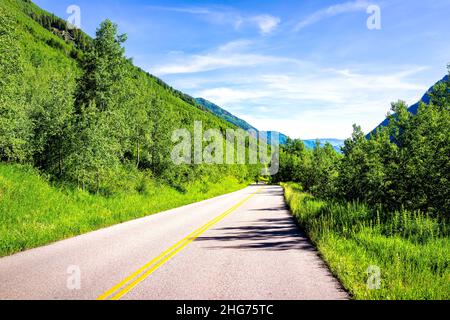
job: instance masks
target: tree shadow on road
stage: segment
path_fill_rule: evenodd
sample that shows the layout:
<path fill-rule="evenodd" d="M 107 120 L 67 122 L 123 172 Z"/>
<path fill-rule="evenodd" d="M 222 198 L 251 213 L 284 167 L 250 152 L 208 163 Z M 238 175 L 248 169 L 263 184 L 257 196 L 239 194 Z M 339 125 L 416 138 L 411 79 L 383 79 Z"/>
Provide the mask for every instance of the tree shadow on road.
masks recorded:
<path fill-rule="evenodd" d="M 249 225 L 242 225 L 229 227 L 217 228 L 213 229 L 218 236 L 205 236 L 197 238 L 196 241 L 201 241 L 214 243 L 218 241 L 230 243 L 225 245 L 213 245 L 209 248 L 218 249 L 228 248 L 243 249 L 266 250 L 307 250 L 316 251 L 305 235 L 299 230 L 292 217 L 287 216 L 278 218 L 261 218 Z M 258 209 L 254 211 L 279 211 L 281 208 L 268 208 L 266 209 Z"/>
<path fill-rule="evenodd" d="M 283 189 L 279 187 L 274 186 L 272 187 L 267 187 L 263 190 L 258 192 L 257 195 L 259 196 L 263 195 L 264 196 L 274 196 L 278 197 L 280 196 L 284 196 L 284 191 Z"/>

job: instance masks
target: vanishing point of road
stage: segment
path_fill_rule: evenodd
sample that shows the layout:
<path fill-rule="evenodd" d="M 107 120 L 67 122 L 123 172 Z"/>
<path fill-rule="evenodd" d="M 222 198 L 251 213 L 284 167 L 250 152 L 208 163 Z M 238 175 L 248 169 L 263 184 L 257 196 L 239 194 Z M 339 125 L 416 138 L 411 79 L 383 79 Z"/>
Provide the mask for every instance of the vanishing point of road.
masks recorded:
<path fill-rule="evenodd" d="M 0 299 L 125 299 L 192 300 L 197 299 L 212 300 L 252 300 L 347 299 L 348 295 L 329 271 L 305 236 L 300 232 L 286 206 L 283 197 L 283 190 L 277 186 L 259 186 L 255 185 L 236 192 L 107 228 L 0 259 Z"/>

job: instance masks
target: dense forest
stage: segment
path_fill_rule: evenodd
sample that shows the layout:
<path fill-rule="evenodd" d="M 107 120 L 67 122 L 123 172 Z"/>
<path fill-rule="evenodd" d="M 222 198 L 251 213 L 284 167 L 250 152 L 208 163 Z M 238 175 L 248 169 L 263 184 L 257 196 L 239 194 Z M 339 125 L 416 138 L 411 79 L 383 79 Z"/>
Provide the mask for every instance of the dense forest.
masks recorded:
<path fill-rule="evenodd" d="M 341 154 L 335 152 L 330 144 L 310 150 L 300 140 L 289 140 L 283 149 L 280 158 L 280 172 L 274 177 L 274 181 L 297 181 L 306 191 L 320 198 L 364 202 L 374 207 L 379 206 L 389 210 L 407 209 L 413 211 L 418 210 L 436 216 L 448 218 L 450 213 L 450 84 L 448 80 L 436 85 L 430 95 L 430 100 L 428 104 L 422 102 L 416 115 L 409 112 L 405 103 L 401 101 L 392 104 L 392 112 L 389 116 L 389 126 L 381 127 L 367 138 L 359 126 L 354 126 L 352 137 L 346 140 Z"/>
<path fill-rule="evenodd" d="M 1 0 L 0 5 L 0 256 L 6 255 L 133 219 L 203 200 L 243 188 L 260 176 L 262 164 L 174 164 L 171 154 L 178 142 L 172 140 L 175 130 L 185 129 L 193 136 L 195 122 L 201 122 L 203 131 L 214 128 L 223 133 L 237 127 L 215 115 L 191 97 L 169 86 L 159 79 L 133 65 L 132 60 L 126 57 L 124 47 L 126 36 L 119 33 L 118 26 L 108 20 L 102 22 L 93 39 L 78 29 L 71 29 L 65 21 L 41 9 L 28 0 Z M 204 139 L 203 144 L 206 155 L 216 155 L 214 150 L 207 149 L 212 141 Z M 235 144 L 234 152 L 240 152 L 243 146 Z M 250 156 L 249 149 L 244 146 L 246 156 Z M 243 144 L 250 145 L 250 137 Z"/>
<path fill-rule="evenodd" d="M 388 117 L 387 126 L 382 126 L 366 137 L 359 126 L 355 126 L 352 136 L 346 140 L 341 153 L 336 152 L 330 143 L 321 148 L 319 140 L 314 150 L 308 150 L 301 140 L 289 140 L 280 154 L 280 171 L 273 179 L 284 187 L 286 201 L 298 223 L 318 249 L 331 270 L 355 299 L 449 299 L 450 253 L 450 231 L 449 227 L 450 201 L 450 83 L 448 79 L 433 87 L 429 94 L 430 98 L 427 103 L 421 103 L 416 114 L 409 112 L 405 103 L 401 101 L 392 104 L 392 113 Z"/>
<path fill-rule="evenodd" d="M 170 153 L 173 146 L 171 135 L 175 129 L 185 128 L 192 132 L 194 121 L 202 121 L 204 128 L 219 128 L 222 132 L 235 126 L 217 117 L 198 104 L 194 99 L 171 88 L 158 79 L 134 66 L 131 60 L 126 58 L 123 45 L 127 36 L 118 34 L 118 27 L 109 20 L 104 21 L 97 30 L 96 37 L 92 39 L 80 30 L 70 29 L 65 21 L 40 9 L 29 1 L 19 0 L 6 0 L 1 3 L 0 40 L 1 44 L 0 67 L 0 158 L 2 162 L 30 164 L 47 174 L 55 181 L 72 184 L 92 192 L 107 194 L 139 188 L 142 179 L 161 179 L 177 189 L 184 190 L 184 185 L 194 180 L 218 182 L 222 177 L 232 176 L 241 181 L 254 180 L 261 168 L 257 165 L 175 165 L 171 162 Z"/>
<path fill-rule="evenodd" d="M 67 22 L 37 7 L 30 0 L 1 0 L 0 5 L 0 256 L 6 255 L 111 225 L 237 190 L 260 178 L 262 164 L 175 164 L 171 159 L 174 143 L 172 133 L 178 129 L 185 129 L 192 135 L 195 121 L 202 121 L 203 130 L 214 128 L 225 134 L 226 130 L 249 126 L 217 107 L 194 99 L 135 66 L 125 53 L 126 36 L 119 33 L 118 26 L 108 20 L 102 21 L 93 39 L 80 30 L 70 28 Z M 286 201 L 298 223 L 316 246 L 332 271 L 354 298 L 449 299 L 450 223 L 450 81 L 448 77 L 433 88 L 426 103 L 421 103 L 416 114 L 410 113 L 402 100 L 393 104 L 388 124 L 367 136 L 355 124 L 353 134 L 338 153 L 330 143 L 317 142 L 315 148 L 308 148 L 303 141 L 287 139 L 280 152 L 280 170 L 270 181 L 284 186 Z M 366 279 L 368 265 L 382 269 L 383 281 L 377 290 L 367 290 Z"/>

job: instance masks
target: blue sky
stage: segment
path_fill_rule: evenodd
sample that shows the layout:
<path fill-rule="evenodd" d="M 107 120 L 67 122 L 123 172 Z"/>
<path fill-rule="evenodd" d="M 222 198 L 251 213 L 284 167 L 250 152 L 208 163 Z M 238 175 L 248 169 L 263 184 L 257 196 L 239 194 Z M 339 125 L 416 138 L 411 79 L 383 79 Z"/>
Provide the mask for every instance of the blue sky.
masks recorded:
<path fill-rule="evenodd" d="M 206 98 L 244 119 L 261 130 L 277 130 L 296 138 L 310 139 L 321 138 L 346 138 L 351 134 L 352 124 L 358 123 L 367 133 L 383 120 L 392 102 L 401 99 L 411 104 L 417 101 L 429 87 L 446 74 L 446 66 L 450 61 L 450 37 L 448 17 L 450 10 L 450 0 L 423 1 L 419 0 L 395 0 L 373 1 L 360 0 L 340 1 L 297 0 L 283 1 L 254 0 L 248 1 L 163 1 L 141 0 L 122 1 L 78 0 L 35 0 L 36 4 L 64 18 L 70 15 L 65 11 L 70 4 L 78 5 L 81 10 L 81 28 L 92 36 L 101 20 L 109 18 L 118 24 L 121 32 L 129 34 L 125 52 L 137 65 L 161 78 L 169 84 L 193 96 Z M 367 21 L 371 15 L 366 10 L 371 5 L 379 6 L 381 14 L 381 29 L 369 30 Z"/>

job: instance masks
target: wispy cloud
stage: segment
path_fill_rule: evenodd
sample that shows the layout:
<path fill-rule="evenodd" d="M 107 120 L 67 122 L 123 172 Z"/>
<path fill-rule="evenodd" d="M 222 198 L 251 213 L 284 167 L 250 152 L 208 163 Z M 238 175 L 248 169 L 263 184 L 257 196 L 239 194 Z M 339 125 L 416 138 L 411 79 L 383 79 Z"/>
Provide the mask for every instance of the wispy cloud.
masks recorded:
<path fill-rule="evenodd" d="M 236 30 L 246 25 L 257 27 L 261 35 L 267 35 L 273 32 L 281 22 L 280 18 L 268 14 L 250 15 L 243 14 L 232 8 L 226 7 L 222 7 L 218 8 L 214 7 L 181 7 L 159 6 L 147 6 L 148 9 L 168 11 L 204 16 L 212 23 L 225 24 L 231 24 Z"/>
<path fill-rule="evenodd" d="M 228 56 L 224 54 L 212 53 L 213 54 L 199 55 L 193 55 L 179 59 L 174 62 L 169 64 L 156 66 L 151 71 L 159 76 L 171 74 L 182 74 L 203 72 L 227 68 L 247 66 L 245 67 L 255 66 L 270 62 L 272 58 L 254 54 L 233 54 Z"/>
<path fill-rule="evenodd" d="M 255 1 L 240 1 L 238 5 L 231 1 L 108 1 L 82 1 L 85 13 L 101 12 L 101 14 L 84 14 L 83 23 L 87 32 L 94 35 L 96 26 L 105 15 L 119 23 L 120 29 L 130 35 L 126 44 L 127 56 L 133 57 L 136 65 L 160 77 L 170 85 L 193 96 L 201 96 L 215 102 L 262 130 L 277 130 L 292 136 L 304 138 L 329 137 L 349 137 L 353 123 L 358 123 L 366 131 L 371 130 L 384 119 L 392 101 L 401 99 L 414 104 L 432 84 L 446 73 L 450 40 L 447 17 L 450 9 L 450 0 L 432 1 L 415 0 L 403 1 L 370 0 L 264 1 L 257 6 Z M 366 29 L 365 20 L 371 15 L 365 12 L 371 3 L 382 6 L 383 30 L 370 32 Z M 57 1 L 34 0 L 47 9 L 65 15 Z M 324 30 L 318 27 L 333 22 L 333 30 Z"/>
<path fill-rule="evenodd" d="M 294 137 L 313 138 L 331 136 L 342 138 L 348 136 L 351 131 L 351 124 L 356 123 L 362 125 L 364 130 L 369 131 L 378 124 L 389 109 L 390 102 L 403 99 L 410 103 L 416 102 L 422 93 L 426 90 L 426 86 L 416 83 L 413 76 L 427 69 L 422 66 L 404 66 L 394 71 L 378 73 L 373 71 L 357 72 L 351 69 L 329 69 L 314 65 L 302 67 L 285 64 L 283 73 L 250 74 L 243 71 L 220 84 L 215 83 L 211 86 L 204 82 L 201 87 L 190 92 L 196 96 L 200 96 L 212 101 L 226 108 L 254 125 L 261 130 L 278 130 Z M 242 74 L 246 74 L 246 78 L 243 82 Z"/>
<path fill-rule="evenodd" d="M 193 53 L 176 52 L 149 70 L 161 76 L 170 83 L 194 96 L 205 98 L 227 109 L 262 130 L 277 130 L 294 137 L 308 138 L 329 137 L 345 138 L 351 134 L 352 123 L 358 123 L 366 131 L 372 130 L 383 118 L 390 108 L 390 102 L 402 99 L 411 104 L 416 102 L 431 83 L 421 81 L 425 70 L 430 69 L 420 64 L 401 62 L 386 62 L 381 68 L 378 62 L 372 63 L 358 55 L 351 60 L 343 62 L 319 58 L 315 55 L 299 53 L 293 54 L 285 45 L 282 49 L 274 50 L 266 45 L 270 41 L 279 40 L 274 37 L 266 38 L 247 36 L 253 40 L 242 39 L 228 42 L 216 47 Z M 297 31 L 328 18 L 351 12 L 365 11 L 370 4 L 368 1 L 359 0 L 337 4 L 318 10 L 298 23 Z M 221 22 L 231 25 L 238 29 L 251 25 L 263 35 L 272 34 L 280 26 L 281 20 L 269 15 L 253 15 L 251 19 L 235 12 L 231 15 L 226 15 Z M 185 13 L 200 15 L 211 18 L 221 11 L 210 8 L 198 8 L 182 9 Z M 357 37 L 355 43 L 360 44 Z M 351 56 L 351 49 L 347 54 Z"/>
<path fill-rule="evenodd" d="M 253 124 L 261 130 L 278 130 L 294 137 L 310 138 L 331 136 L 344 137 L 350 134 L 353 123 L 358 123 L 367 131 L 371 130 L 379 123 L 390 108 L 390 102 L 402 99 L 413 104 L 428 87 L 416 81 L 417 75 L 425 71 L 426 67 L 419 65 L 400 65 L 385 67 L 381 70 L 376 66 L 360 64 L 331 67 L 324 66 L 322 61 L 308 61 L 289 57 L 283 52 L 278 55 L 265 54 L 263 39 L 254 40 L 238 39 L 199 54 L 176 53 L 167 57 L 166 63 L 156 66 L 148 71 L 161 75 L 171 83 L 197 97 L 202 97 L 220 105 Z M 201 73 L 211 72 L 207 75 Z"/>
<path fill-rule="evenodd" d="M 203 54 L 189 55 L 182 54 L 174 57 L 169 63 L 155 66 L 149 70 L 159 76 L 174 74 L 179 74 L 196 73 L 228 68 L 245 67 L 252 67 L 264 65 L 270 65 L 282 63 L 289 63 L 294 65 L 303 63 L 302 61 L 294 59 L 260 54 L 246 51 L 251 45 L 252 41 L 242 40 L 237 40 L 225 44 L 209 52 Z"/>
<path fill-rule="evenodd" d="M 280 18 L 264 14 L 266 15 L 262 15 L 251 17 L 250 20 L 255 21 L 258 26 L 260 30 L 261 33 L 265 35 L 270 33 L 278 26 L 281 21 Z"/>
<path fill-rule="evenodd" d="M 366 10 L 370 3 L 365 0 L 357 0 L 355 1 L 347 2 L 334 5 L 324 8 L 313 13 L 301 21 L 296 25 L 294 30 L 298 31 L 306 27 L 319 22 L 322 20 L 339 15 L 351 12 L 361 11 Z"/>
<path fill-rule="evenodd" d="M 420 85 L 411 80 L 410 77 L 427 69 L 423 66 L 407 67 L 400 71 L 380 74 L 376 73 L 360 73 L 345 69 L 327 69 L 313 64 L 302 67 L 288 63 L 280 69 L 289 70 L 293 72 L 247 75 L 245 81 L 242 81 L 242 75 L 245 71 L 225 80 L 227 85 L 217 86 L 197 91 L 196 95 L 205 97 L 221 104 L 248 104 L 252 99 L 255 104 L 264 105 L 267 99 L 283 101 L 299 108 L 317 103 L 333 108 L 358 101 L 360 108 L 351 108 L 356 114 L 371 101 L 377 101 L 380 108 L 389 108 L 389 102 L 399 98 L 409 99 L 410 96 L 398 96 L 399 92 L 423 92 L 427 86 Z M 208 86 L 204 82 L 203 87 Z"/>
<path fill-rule="evenodd" d="M 206 8 L 200 7 L 179 7 L 159 6 L 150 5 L 145 7 L 148 9 L 157 10 L 168 11 L 185 13 L 194 14 L 211 14 L 214 12 Z"/>
<path fill-rule="evenodd" d="M 247 101 L 251 100 L 255 100 L 267 97 L 269 93 L 266 91 L 260 90 L 260 88 L 249 89 L 224 87 L 220 87 L 216 88 L 208 89 L 198 92 L 197 96 L 205 97 L 210 100 L 216 103 L 221 105 L 238 104 Z M 236 111 L 236 105 L 234 109 Z"/>

